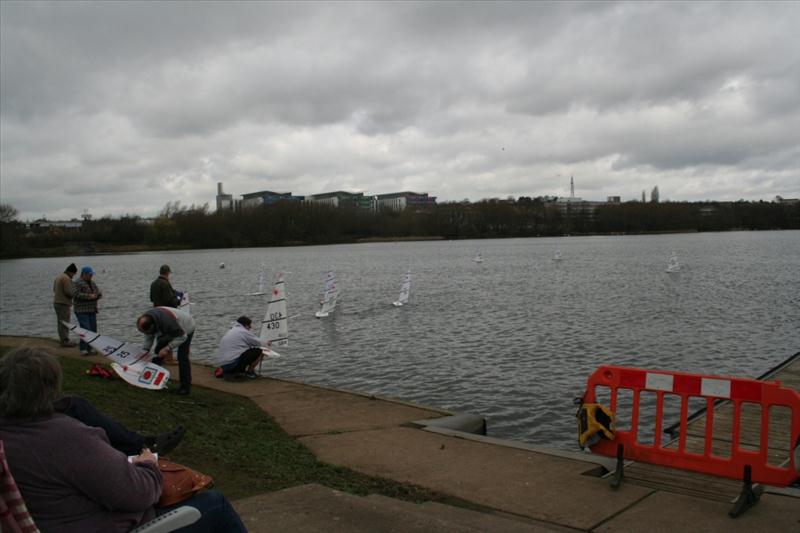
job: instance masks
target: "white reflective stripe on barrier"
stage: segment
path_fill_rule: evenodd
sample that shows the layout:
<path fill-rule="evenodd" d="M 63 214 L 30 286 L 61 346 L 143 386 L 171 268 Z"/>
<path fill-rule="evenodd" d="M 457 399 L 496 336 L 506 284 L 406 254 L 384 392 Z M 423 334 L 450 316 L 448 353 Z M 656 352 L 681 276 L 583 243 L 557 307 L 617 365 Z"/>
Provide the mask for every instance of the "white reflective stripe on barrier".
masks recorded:
<path fill-rule="evenodd" d="M 646 377 L 645 389 L 655 390 L 672 391 L 673 389 L 673 376 L 665 374 L 651 373 L 647 372 Z"/>
<path fill-rule="evenodd" d="M 731 382 L 728 380 L 713 379 L 707 378 L 703 378 L 701 384 L 701 393 L 703 396 L 707 396 L 730 399 L 731 395 Z"/>

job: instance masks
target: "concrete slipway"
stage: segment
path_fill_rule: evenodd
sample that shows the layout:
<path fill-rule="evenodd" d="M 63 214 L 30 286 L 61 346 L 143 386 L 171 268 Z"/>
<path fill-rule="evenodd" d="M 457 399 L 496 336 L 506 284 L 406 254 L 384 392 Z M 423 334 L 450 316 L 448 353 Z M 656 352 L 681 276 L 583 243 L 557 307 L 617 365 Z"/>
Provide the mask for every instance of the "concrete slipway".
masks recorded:
<path fill-rule="evenodd" d="M 728 518 L 728 496 L 699 491 L 681 491 L 679 486 L 664 490 L 647 486 L 647 480 L 627 479 L 617 491 L 598 475 L 609 460 L 585 454 L 559 451 L 424 425 L 426 421 L 449 415 L 437 409 L 333 389 L 268 378 L 234 384 L 214 378 L 209 368 L 196 365 L 193 369 L 194 384 L 249 397 L 289 433 L 309 448 L 320 460 L 368 474 L 414 484 L 470 501 L 485 509 L 481 512 L 432 503 L 416 504 L 375 495 L 360 497 L 315 485 L 296 487 L 233 502 L 251 532 L 293 531 L 306 532 L 429 531 L 433 532 L 516 531 L 670 532 L 675 531 L 732 532 L 800 532 L 800 491 L 766 492 L 755 506 L 737 519 Z M 59 355 L 74 355 L 76 351 L 57 348 L 53 340 L 1 337 L 3 345 L 37 344 Z"/>

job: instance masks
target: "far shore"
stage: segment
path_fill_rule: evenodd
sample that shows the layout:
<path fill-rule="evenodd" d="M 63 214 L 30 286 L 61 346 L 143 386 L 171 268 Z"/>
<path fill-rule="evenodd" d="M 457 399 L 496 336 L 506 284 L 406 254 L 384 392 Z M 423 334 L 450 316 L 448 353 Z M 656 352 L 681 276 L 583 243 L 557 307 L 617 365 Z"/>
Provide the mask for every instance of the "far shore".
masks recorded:
<path fill-rule="evenodd" d="M 30 250 L 28 255 L 9 257 L 0 257 L 0 260 L 40 258 L 93 256 L 108 255 L 118 255 L 155 252 L 168 252 L 198 250 L 227 250 L 262 248 L 279 248 L 309 246 L 322 246 L 346 244 L 359 244 L 405 242 L 416 242 L 454 240 L 477 240 L 490 239 L 495 240 L 521 238 L 552 238 L 606 236 L 633 236 L 701 233 L 696 230 L 684 231 L 659 231 L 632 233 L 619 232 L 605 233 L 574 233 L 562 235 L 511 236 L 469 237 L 461 239 L 442 236 L 408 236 L 386 237 L 368 237 L 350 241 L 323 243 L 310 243 L 303 241 L 293 241 L 271 246 L 260 246 L 209 248 L 195 248 L 185 245 L 163 245 L 159 246 L 143 245 L 117 245 L 92 243 L 70 244 L 63 246 Z M 733 229 L 730 232 L 749 231 L 759 231 L 761 230 Z"/>

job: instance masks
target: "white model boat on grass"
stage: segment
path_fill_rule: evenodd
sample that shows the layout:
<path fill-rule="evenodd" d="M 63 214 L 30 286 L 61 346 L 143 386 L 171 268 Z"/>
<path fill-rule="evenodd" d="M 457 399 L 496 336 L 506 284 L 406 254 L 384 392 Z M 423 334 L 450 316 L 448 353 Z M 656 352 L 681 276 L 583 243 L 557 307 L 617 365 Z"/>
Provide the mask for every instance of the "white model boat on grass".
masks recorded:
<path fill-rule="evenodd" d="M 84 342 L 88 344 L 99 353 L 111 359 L 111 366 L 120 377 L 129 384 L 142 388 L 156 390 L 162 389 L 166 387 L 170 377 L 170 373 L 167 369 L 145 360 L 150 356 L 148 351 L 131 343 L 118 341 L 110 337 L 96 333 L 67 322 L 62 322 Z"/>

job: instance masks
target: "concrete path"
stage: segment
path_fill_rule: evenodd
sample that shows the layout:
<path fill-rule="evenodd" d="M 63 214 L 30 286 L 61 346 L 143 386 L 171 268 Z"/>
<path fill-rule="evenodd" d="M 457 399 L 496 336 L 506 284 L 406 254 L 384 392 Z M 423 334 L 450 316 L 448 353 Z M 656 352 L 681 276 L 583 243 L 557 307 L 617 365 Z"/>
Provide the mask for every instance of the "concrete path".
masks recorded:
<path fill-rule="evenodd" d="M 757 505 L 737 519 L 728 518 L 729 503 L 653 489 L 630 480 L 614 491 L 599 475 L 609 460 L 585 454 L 565 452 L 431 427 L 420 428 L 414 422 L 448 415 L 444 411 L 376 397 L 270 378 L 231 384 L 215 378 L 208 367 L 193 366 L 194 384 L 249 397 L 324 462 L 442 492 L 474 503 L 486 509 L 484 513 L 434 504 L 414 504 L 377 496 L 358 497 L 311 484 L 234 502 L 251 531 L 579 531 L 616 532 L 645 531 L 649 533 L 681 531 L 728 532 L 800 532 L 800 491 L 791 490 L 784 494 L 765 494 Z M 7 345 L 24 343 L 45 346 L 58 355 L 77 355 L 75 350 L 61 350 L 52 340 L 2 337 L 0 342 Z"/>

